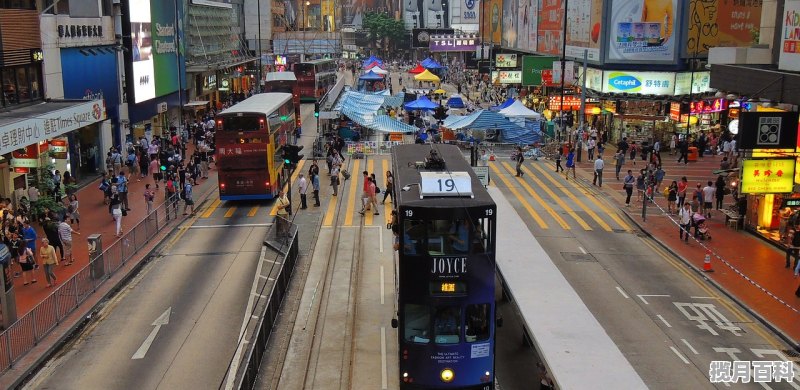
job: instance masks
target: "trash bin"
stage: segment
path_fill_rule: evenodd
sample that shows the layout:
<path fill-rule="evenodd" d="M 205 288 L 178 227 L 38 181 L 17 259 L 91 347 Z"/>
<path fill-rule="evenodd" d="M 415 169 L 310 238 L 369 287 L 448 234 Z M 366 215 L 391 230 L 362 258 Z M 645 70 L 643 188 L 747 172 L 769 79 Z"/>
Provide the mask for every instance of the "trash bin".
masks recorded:
<path fill-rule="evenodd" d="M 693 146 L 688 148 L 688 161 L 697 161 L 699 156 L 698 148 Z"/>

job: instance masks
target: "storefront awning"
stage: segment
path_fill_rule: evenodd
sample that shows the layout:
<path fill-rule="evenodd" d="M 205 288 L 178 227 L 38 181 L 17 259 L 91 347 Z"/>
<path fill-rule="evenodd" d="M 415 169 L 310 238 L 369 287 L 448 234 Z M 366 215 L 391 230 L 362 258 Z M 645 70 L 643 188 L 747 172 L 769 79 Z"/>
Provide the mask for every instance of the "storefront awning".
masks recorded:
<path fill-rule="evenodd" d="M 90 101 L 78 100 L 63 100 L 43 102 L 38 104 L 15 108 L 8 112 L 0 113 L 0 155 L 43 141 L 61 136 L 75 130 L 107 119 L 104 99 Z"/>
<path fill-rule="evenodd" d="M 190 101 L 183 106 L 188 107 L 204 106 L 208 104 L 210 102 L 208 101 Z"/>

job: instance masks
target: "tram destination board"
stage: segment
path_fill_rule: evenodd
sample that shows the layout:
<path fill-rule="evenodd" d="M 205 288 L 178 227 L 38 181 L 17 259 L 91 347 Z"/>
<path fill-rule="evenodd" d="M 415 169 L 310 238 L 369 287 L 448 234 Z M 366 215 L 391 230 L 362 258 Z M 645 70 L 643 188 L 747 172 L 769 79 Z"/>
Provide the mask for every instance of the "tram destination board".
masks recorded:
<path fill-rule="evenodd" d="M 472 179 L 468 172 L 420 172 L 421 180 L 421 185 L 420 198 L 432 196 L 474 197 L 472 190 Z"/>

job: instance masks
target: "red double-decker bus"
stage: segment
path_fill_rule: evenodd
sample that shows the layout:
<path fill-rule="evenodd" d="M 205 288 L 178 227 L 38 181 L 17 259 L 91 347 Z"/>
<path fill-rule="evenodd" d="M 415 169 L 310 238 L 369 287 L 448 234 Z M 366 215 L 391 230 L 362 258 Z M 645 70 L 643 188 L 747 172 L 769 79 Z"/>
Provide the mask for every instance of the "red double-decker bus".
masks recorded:
<path fill-rule="evenodd" d="M 301 101 L 314 102 L 323 96 L 335 85 L 337 77 L 336 71 L 337 67 L 336 62 L 331 59 L 322 59 L 294 64 L 294 72 L 299 88 L 299 92 Z"/>
<path fill-rule="evenodd" d="M 300 106 L 294 103 L 292 93 L 258 93 L 219 113 L 216 118 L 217 131 L 215 137 L 217 149 L 216 157 L 219 170 L 219 195 L 221 200 L 240 200 L 271 199 L 275 197 L 282 184 L 280 173 L 283 163 L 282 155 L 278 150 L 295 138 Z"/>

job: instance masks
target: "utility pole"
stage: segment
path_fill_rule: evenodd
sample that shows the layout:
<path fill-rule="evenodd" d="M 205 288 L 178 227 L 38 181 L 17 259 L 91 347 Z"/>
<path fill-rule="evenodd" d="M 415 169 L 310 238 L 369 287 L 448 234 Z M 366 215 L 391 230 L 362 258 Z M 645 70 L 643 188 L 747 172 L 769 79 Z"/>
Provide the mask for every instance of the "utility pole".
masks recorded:
<path fill-rule="evenodd" d="M 564 117 L 564 96 L 565 80 L 566 58 L 565 59 L 566 51 L 567 18 L 568 4 L 568 0 L 564 0 L 564 13 L 563 20 L 562 39 L 561 64 L 561 88 L 559 108 L 560 122 L 560 127 L 561 131 L 557 135 L 557 140 L 561 140 L 561 132 L 566 131 L 566 127 Z"/>
<path fill-rule="evenodd" d="M 258 69 L 257 73 L 258 83 L 257 91 L 260 92 L 262 91 L 262 73 L 263 69 L 262 56 L 262 43 L 261 20 L 261 9 L 260 5 L 262 0 L 257 0 L 258 37 L 257 38 L 258 64 Z"/>

